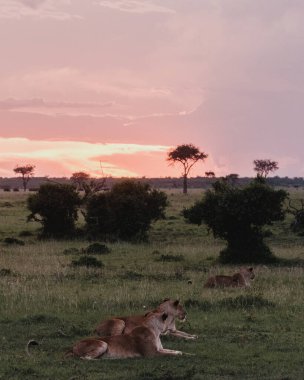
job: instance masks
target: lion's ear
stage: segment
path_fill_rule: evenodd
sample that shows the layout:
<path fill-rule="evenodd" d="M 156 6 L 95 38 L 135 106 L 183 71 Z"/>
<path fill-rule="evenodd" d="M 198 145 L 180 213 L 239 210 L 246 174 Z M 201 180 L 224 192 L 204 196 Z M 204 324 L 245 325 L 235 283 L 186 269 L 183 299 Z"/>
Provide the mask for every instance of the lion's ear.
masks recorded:
<path fill-rule="evenodd" d="M 163 313 L 162 316 L 162 320 L 165 321 L 167 319 L 168 315 L 169 314 Z"/>
<path fill-rule="evenodd" d="M 175 300 L 177 301 L 174 301 L 173 305 L 176 307 L 178 306 L 179 302 L 179 300 Z"/>
<path fill-rule="evenodd" d="M 162 302 L 162 303 L 165 302 L 169 301 L 170 299 L 169 298 L 165 298 Z"/>
<path fill-rule="evenodd" d="M 248 269 L 251 273 L 253 271 L 253 267 L 249 267 Z"/>

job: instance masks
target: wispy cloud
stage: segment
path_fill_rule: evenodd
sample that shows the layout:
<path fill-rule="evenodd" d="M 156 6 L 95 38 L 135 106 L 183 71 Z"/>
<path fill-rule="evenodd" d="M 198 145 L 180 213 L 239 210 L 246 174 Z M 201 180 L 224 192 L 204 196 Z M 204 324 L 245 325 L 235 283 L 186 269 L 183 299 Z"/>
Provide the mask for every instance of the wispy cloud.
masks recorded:
<path fill-rule="evenodd" d="M 167 13 L 172 14 L 176 12 L 174 10 L 159 4 L 153 1 L 147 0 L 100 0 L 96 2 L 96 3 L 104 7 L 115 10 L 123 12 L 135 13 L 139 14 L 150 13 Z"/>
<path fill-rule="evenodd" d="M 9 19 L 18 19 L 26 17 L 36 18 L 41 19 L 53 19 L 62 21 L 72 19 L 78 19 L 82 18 L 81 16 L 73 13 L 69 12 L 68 7 L 70 3 L 68 0 L 2 0 L 0 6 L 0 18 Z"/>
<path fill-rule="evenodd" d="M 99 103 L 85 102 L 84 103 L 78 102 L 69 102 L 51 101 L 47 101 L 42 98 L 23 99 L 7 98 L 9 99 L 0 100 L 0 110 L 15 110 L 21 109 L 23 110 L 28 109 L 55 108 L 105 108 L 113 106 L 115 103 L 111 101 L 103 103 Z"/>
<path fill-rule="evenodd" d="M 57 174 L 53 170 L 50 175 L 68 175 L 80 169 L 84 170 L 96 176 L 103 174 L 100 168 L 100 161 L 104 174 L 115 176 L 137 176 L 141 174 L 136 171 L 136 166 L 130 170 L 124 167 L 129 157 L 136 157 L 137 154 L 164 154 L 168 151 L 169 147 L 160 145 L 120 144 L 107 144 L 70 141 L 48 141 L 40 140 L 34 141 L 23 138 L 0 138 L 0 144 L 1 148 L 0 157 L 0 162 L 5 164 L 3 169 L 0 169 L 0 175 L 6 175 L 9 169 L 8 164 L 12 168 L 17 164 L 23 162 L 31 162 L 37 166 L 37 175 L 45 175 L 40 171 L 45 169 L 38 168 L 40 162 L 47 162 L 50 167 L 53 165 L 57 170 Z M 111 163 L 111 157 L 118 155 L 124 157 L 120 162 L 123 166 L 119 166 L 119 162 Z M 60 170 L 57 164 L 60 163 Z"/>
<path fill-rule="evenodd" d="M 36 9 L 44 3 L 47 1 L 45 0 L 16 0 L 20 3 L 24 4 L 24 5 L 34 9 Z"/>

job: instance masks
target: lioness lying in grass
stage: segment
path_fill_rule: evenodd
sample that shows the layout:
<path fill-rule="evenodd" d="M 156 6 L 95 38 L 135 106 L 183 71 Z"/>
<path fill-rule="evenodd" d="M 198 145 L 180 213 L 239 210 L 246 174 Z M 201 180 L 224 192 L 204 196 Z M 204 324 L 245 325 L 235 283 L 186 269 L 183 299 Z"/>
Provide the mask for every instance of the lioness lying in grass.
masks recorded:
<path fill-rule="evenodd" d="M 127 334 L 131 332 L 134 328 L 142 325 L 147 314 L 143 315 L 139 315 L 123 317 L 114 317 L 110 319 L 104 321 L 100 323 L 94 331 L 97 335 L 102 336 L 110 336 L 122 334 Z M 153 312 L 162 312 L 168 314 L 167 321 L 167 334 L 187 339 L 196 339 L 198 335 L 192 335 L 182 331 L 176 329 L 175 322 L 176 318 L 181 321 L 186 321 L 186 312 L 183 307 L 178 300 L 165 299 Z"/>
<path fill-rule="evenodd" d="M 76 343 L 71 350 L 67 352 L 65 356 L 75 356 L 84 359 L 114 358 L 151 357 L 151 356 L 172 355 L 181 355 L 182 352 L 163 348 L 160 339 L 160 334 L 166 333 L 168 329 L 168 315 L 163 312 L 150 312 L 143 318 L 141 326 L 135 327 L 129 334 L 84 339 Z"/>
<path fill-rule="evenodd" d="M 254 269 L 251 267 L 247 268 L 241 268 L 240 271 L 231 276 L 221 275 L 217 275 L 209 278 L 205 284 L 204 286 L 205 288 L 226 287 L 249 287 L 250 285 L 250 281 L 255 278 Z"/>

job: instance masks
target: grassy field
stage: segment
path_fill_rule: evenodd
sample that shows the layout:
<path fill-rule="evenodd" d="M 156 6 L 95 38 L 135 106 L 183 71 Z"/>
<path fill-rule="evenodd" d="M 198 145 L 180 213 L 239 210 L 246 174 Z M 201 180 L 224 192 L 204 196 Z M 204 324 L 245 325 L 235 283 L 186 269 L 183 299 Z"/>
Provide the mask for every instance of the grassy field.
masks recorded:
<path fill-rule="evenodd" d="M 180 214 L 181 210 L 201 197 L 201 192 L 197 190 L 184 197 L 179 191 L 168 192 L 170 203 L 165 220 L 157 222 L 151 230 L 149 243 L 136 245 L 124 243 L 107 244 L 111 251 L 108 255 L 95 255 L 105 266 L 100 269 L 72 266 L 71 262 L 80 258 L 82 253 L 68 253 L 64 251 L 71 248 L 85 249 L 91 242 L 81 240 L 67 241 L 40 241 L 36 239 L 38 224 L 34 222 L 26 223 L 26 193 L 0 193 L 0 240 L 9 237 L 20 239 L 26 244 L 22 245 L 0 243 L 0 379 L 44 379 L 91 380 L 110 379 L 166 380 L 232 379 L 287 380 L 304 378 L 304 237 L 293 235 L 289 229 L 290 218 L 271 227 L 273 235 L 267 240 L 276 256 L 283 259 L 279 266 L 255 266 L 256 278 L 251 289 L 232 289 L 206 290 L 203 285 L 209 275 L 217 273 L 233 273 L 238 267 L 219 265 L 217 261 L 219 252 L 224 243 L 213 239 L 206 228 L 185 224 Z M 179 298 L 188 311 L 188 322 L 178 328 L 200 336 L 197 341 L 189 341 L 166 337 L 162 339 L 164 348 L 177 349 L 195 355 L 191 356 L 143 359 L 85 361 L 61 358 L 63 354 L 76 340 L 90 335 L 96 324 L 104 318 L 118 314 L 141 313 L 156 306 L 163 298 Z M 31 348 L 29 357 L 24 348 L 31 338 L 37 340 L 40 344 Z M 304 197 L 303 190 L 295 190 L 291 195 L 293 199 Z"/>

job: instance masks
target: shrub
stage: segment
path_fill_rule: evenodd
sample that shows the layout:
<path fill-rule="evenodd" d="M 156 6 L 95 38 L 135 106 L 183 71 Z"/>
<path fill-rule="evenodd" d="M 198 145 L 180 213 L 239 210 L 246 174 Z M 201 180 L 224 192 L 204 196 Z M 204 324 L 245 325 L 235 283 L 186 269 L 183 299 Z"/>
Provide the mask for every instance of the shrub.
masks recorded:
<path fill-rule="evenodd" d="M 151 188 L 149 184 L 144 184 L 131 180 L 126 180 L 119 183 L 115 184 L 109 192 L 94 195 L 88 200 L 86 217 L 87 229 L 89 235 L 104 239 L 143 240 L 147 237 L 147 232 L 150 227 L 152 222 L 160 218 L 164 217 L 164 211 L 168 203 L 166 193 Z"/>
<path fill-rule="evenodd" d="M 0 277 L 4 277 L 8 276 L 15 277 L 18 275 L 10 269 L 8 268 L 3 268 L 1 269 L 0 270 Z"/>
<path fill-rule="evenodd" d="M 26 244 L 21 240 L 16 238 L 8 237 L 3 239 L 3 242 L 8 245 L 22 245 L 22 246 Z"/>
<path fill-rule="evenodd" d="M 28 237 L 33 236 L 33 233 L 30 231 L 24 230 L 19 233 L 19 237 Z"/>
<path fill-rule="evenodd" d="M 101 261 L 96 259 L 95 257 L 89 256 L 83 256 L 76 260 L 72 260 L 72 266 L 76 267 L 80 266 L 91 267 L 100 268 L 104 267 L 104 265 Z"/>
<path fill-rule="evenodd" d="M 162 254 L 161 256 L 156 258 L 155 261 L 170 262 L 177 262 L 184 261 L 184 256 L 182 255 L 164 255 Z"/>
<path fill-rule="evenodd" d="M 64 256 L 65 255 L 74 254 L 79 254 L 81 251 L 77 248 L 71 247 L 73 248 L 68 248 L 63 251 Z"/>
<path fill-rule="evenodd" d="M 110 253 L 110 249 L 104 244 L 96 243 L 94 243 L 88 246 L 88 247 L 84 249 L 84 252 L 88 254 L 106 254 Z"/>
<path fill-rule="evenodd" d="M 70 185 L 52 184 L 44 184 L 40 186 L 38 193 L 29 196 L 27 203 L 29 209 L 31 213 L 28 218 L 29 220 L 34 219 L 42 224 L 42 235 L 49 237 L 62 237 L 72 235 L 75 231 L 75 222 L 77 219 L 77 209 L 81 202 L 81 200 L 74 187 Z M 40 219 L 36 216 L 39 215 Z"/>
<path fill-rule="evenodd" d="M 275 190 L 260 179 L 254 181 L 244 188 L 237 188 L 223 181 L 219 181 L 214 184 L 212 189 L 207 191 L 203 200 L 198 202 L 193 207 L 184 210 L 184 216 L 189 222 L 197 224 L 205 222 L 215 237 L 219 237 L 227 241 L 227 247 L 221 253 L 220 259 L 225 262 L 261 262 L 270 261 L 274 259 L 269 248 L 264 242 L 263 226 L 272 224 L 272 221 L 284 220 L 283 203 L 287 196 L 286 192 L 282 190 Z"/>

